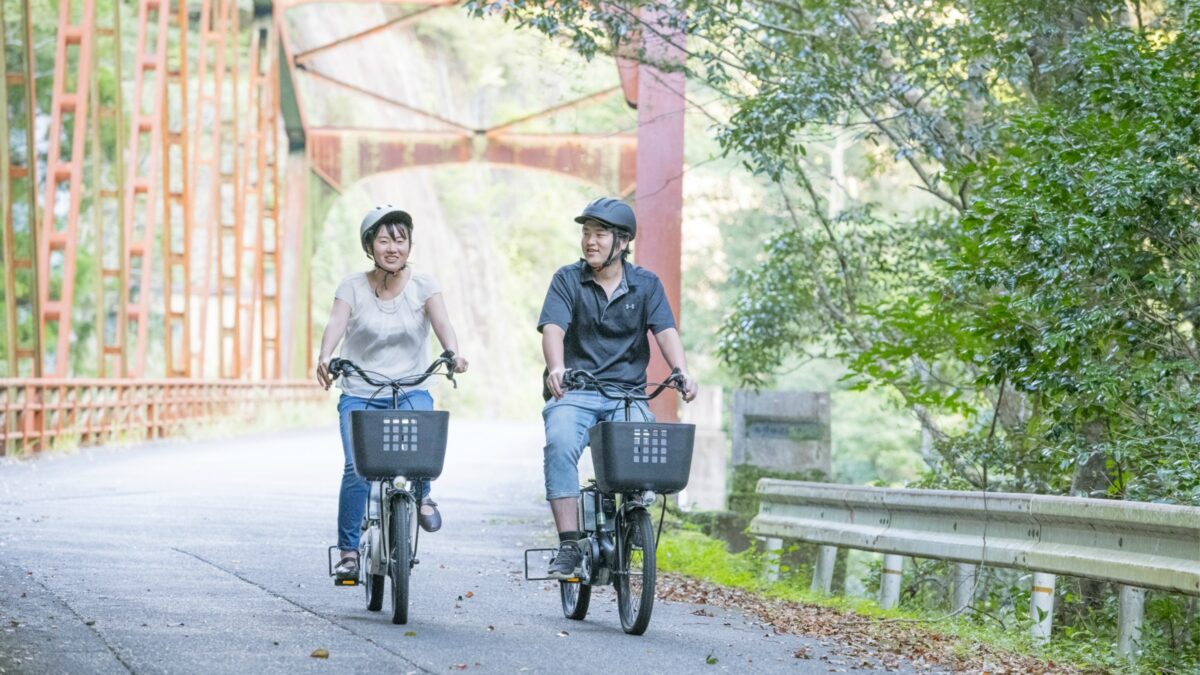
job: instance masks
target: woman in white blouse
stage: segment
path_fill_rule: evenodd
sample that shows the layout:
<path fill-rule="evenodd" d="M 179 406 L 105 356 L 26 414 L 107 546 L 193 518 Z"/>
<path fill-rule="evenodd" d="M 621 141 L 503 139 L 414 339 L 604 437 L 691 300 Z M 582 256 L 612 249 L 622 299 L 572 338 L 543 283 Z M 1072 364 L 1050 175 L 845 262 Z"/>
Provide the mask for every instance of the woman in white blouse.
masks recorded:
<path fill-rule="evenodd" d="M 330 317 L 322 338 L 316 376 L 326 390 L 332 382 L 328 366 L 338 345 L 342 341 L 340 356 L 364 368 L 392 379 L 421 373 L 429 362 L 428 338 L 431 326 L 443 348 L 455 353 L 455 372 L 466 372 L 469 362 L 459 353 L 456 335 L 450 322 L 439 286 L 429 274 L 413 270 L 408 262 L 412 244 L 413 223 L 409 214 L 389 204 L 371 209 L 360 224 L 360 240 L 366 255 L 375 263 L 372 270 L 350 274 L 338 285 Z M 339 499 L 338 520 L 338 545 L 341 557 L 334 571 L 339 578 L 355 578 L 358 574 L 358 548 L 361 523 L 369 490 L 369 483 L 355 471 L 349 431 L 349 413 L 354 410 L 390 408 L 391 395 L 370 399 L 377 389 L 358 378 L 341 378 L 339 385 L 343 392 L 338 404 L 345 461 Z M 429 482 L 420 482 L 414 487 L 422 502 L 417 521 L 424 530 L 434 532 L 442 525 L 436 502 L 429 498 Z M 406 389 L 408 396 L 400 401 L 402 409 L 431 410 L 434 404 L 426 385 Z"/>

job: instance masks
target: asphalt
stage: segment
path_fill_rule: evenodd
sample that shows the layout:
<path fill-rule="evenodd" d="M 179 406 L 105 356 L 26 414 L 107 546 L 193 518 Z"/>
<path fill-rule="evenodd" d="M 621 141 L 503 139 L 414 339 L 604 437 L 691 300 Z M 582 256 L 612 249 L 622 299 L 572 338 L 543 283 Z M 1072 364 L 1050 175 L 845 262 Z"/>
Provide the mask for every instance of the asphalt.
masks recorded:
<path fill-rule="evenodd" d="M 101 448 L 0 462 L 0 673 L 358 673 L 372 671 L 395 673 L 685 673 L 706 672 L 823 673 L 850 670 L 827 644 L 801 637 L 779 635 L 739 612 L 658 601 L 648 633 L 637 638 L 622 633 L 611 588 L 597 590 L 585 622 L 563 618 L 556 584 L 523 580 L 523 549 L 553 544 L 552 528 L 541 490 L 541 427 L 503 423 L 452 421 L 446 469 L 433 488 L 445 519 L 441 533 L 423 536 L 412 580 L 409 624 L 392 625 L 389 612 L 367 612 L 361 588 L 336 588 L 327 576 L 326 548 L 334 541 L 337 488 L 341 469 L 340 443 L 335 427 L 201 442 L 169 441 L 124 448 Z M 811 658 L 794 657 L 802 648 Z"/>

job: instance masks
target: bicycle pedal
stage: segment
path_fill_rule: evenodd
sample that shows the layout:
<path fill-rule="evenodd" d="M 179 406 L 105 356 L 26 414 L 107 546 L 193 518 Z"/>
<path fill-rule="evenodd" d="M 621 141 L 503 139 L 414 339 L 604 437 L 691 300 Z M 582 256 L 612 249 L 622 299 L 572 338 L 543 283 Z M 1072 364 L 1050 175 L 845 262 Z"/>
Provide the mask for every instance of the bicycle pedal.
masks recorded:
<path fill-rule="evenodd" d="M 528 549 L 525 551 L 524 570 L 524 577 L 526 581 L 540 581 L 553 580 L 549 577 L 543 576 L 531 576 L 530 571 L 530 554 L 541 554 L 542 560 L 534 564 L 538 567 L 544 567 L 558 550 L 557 546 L 556 548 L 544 548 Z"/>
<path fill-rule="evenodd" d="M 352 587 L 360 585 L 358 579 L 339 579 L 335 578 L 334 581 L 335 586 L 342 587 Z"/>

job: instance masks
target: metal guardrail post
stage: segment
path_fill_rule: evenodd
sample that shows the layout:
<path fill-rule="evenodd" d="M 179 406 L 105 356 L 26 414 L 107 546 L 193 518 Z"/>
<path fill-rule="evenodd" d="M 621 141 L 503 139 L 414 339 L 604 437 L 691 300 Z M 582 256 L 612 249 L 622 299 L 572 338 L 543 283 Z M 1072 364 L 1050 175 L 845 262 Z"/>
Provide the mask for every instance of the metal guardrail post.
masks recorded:
<path fill-rule="evenodd" d="M 879 604 L 882 609 L 892 609 L 898 605 L 904 561 L 903 556 L 892 554 L 885 554 L 881 574 L 880 593 Z"/>
<path fill-rule="evenodd" d="M 1031 598 L 1031 615 L 1033 622 L 1031 633 L 1035 642 L 1043 643 L 1048 641 L 1051 635 L 1054 606 L 1054 592 L 1056 579 L 1055 575 L 1039 572 L 1034 572 Z"/>
<path fill-rule="evenodd" d="M 765 550 L 767 562 L 765 573 L 765 578 L 770 582 L 778 581 L 780 574 L 780 557 L 782 553 L 783 543 L 781 538 L 769 537 L 765 539 Z"/>
<path fill-rule="evenodd" d="M 959 614 L 965 611 L 973 602 L 978 573 L 977 566 L 967 563 L 955 563 L 952 572 L 953 604 L 953 613 Z"/>
<path fill-rule="evenodd" d="M 1119 585 L 1119 627 L 1118 652 L 1128 657 L 1133 657 L 1140 649 L 1142 620 L 1144 613 L 1145 589 L 1127 585 Z"/>
<path fill-rule="evenodd" d="M 831 590 L 832 580 L 838 549 L 833 546 L 821 545 L 819 549 L 810 590 L 814 592 L 829 594 Z"/>

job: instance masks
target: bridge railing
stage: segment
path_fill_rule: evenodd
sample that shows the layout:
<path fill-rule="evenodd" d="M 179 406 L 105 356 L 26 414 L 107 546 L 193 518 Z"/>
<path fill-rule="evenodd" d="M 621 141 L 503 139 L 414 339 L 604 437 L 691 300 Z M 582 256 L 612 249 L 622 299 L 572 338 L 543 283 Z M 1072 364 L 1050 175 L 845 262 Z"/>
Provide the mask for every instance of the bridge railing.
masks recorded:
<path fill-rule="evenodd" d="M 329 395 L 312 381 L 292 380 L 256 382 L 236 380 L 46 379 L 0 379 L 0 455 L 40 450 L 61 442 L 94 445 L 120 440 L 156 439 L 181 434 L 197 426 L 223 422 L 244 423 L 272 410 L 285 411 L 286 407 L 301 404 L 319 404 Z"/>
<path fill-rule="evenodd" d="M 811 588 L 828 593 L 837 546 L 885 553 L 880 590 L 880 606 L 891 608 L 898 602 L 904 556 L 957 562 L 953 582 L 955 612 L 962 612 L 971 603 L 978 564 L 1033 572 L 1032 604 L 1033 634 L 1038 641 L 1050 638 L 1055 576 L 1061 574 L 1120 583 L 1120 650 L 1127 655 L 1135 650 L 1140 632 L 1145 588 L 1200 596 L 1200 507 L 1025 494 L 896 489 L 763 479 L 756 486 L 761 508 L 749 527 L 753 534 L 767 539 L 767 550 L 780 550 L 785 539 L 821 544 Z"/>

